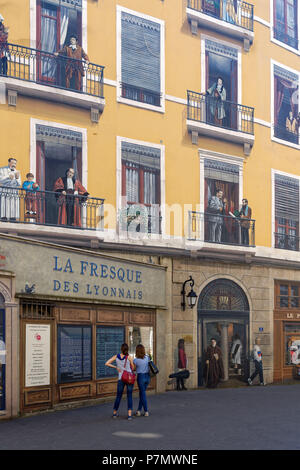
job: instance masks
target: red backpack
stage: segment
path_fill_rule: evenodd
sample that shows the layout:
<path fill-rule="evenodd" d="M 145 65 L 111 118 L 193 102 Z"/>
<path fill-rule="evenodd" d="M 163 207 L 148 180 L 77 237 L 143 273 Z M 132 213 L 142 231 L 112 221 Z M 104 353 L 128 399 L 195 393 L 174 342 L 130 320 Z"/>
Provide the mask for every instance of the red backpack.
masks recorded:
<path fill-rule="evenodd" d="M 121 379 L 122 382 L 126 384 L 131 384 L 133 385 L 135 381 L 136 377 L 136 375 L 132 372 L 130 372 L 126 370 L 124 370 L 122 374 Z M 128 357 L 127 355 L 125 361 L 124 369 L 126 368 L 126 365 Z M 131 363 L 130 366 L 131 368 Z"/>

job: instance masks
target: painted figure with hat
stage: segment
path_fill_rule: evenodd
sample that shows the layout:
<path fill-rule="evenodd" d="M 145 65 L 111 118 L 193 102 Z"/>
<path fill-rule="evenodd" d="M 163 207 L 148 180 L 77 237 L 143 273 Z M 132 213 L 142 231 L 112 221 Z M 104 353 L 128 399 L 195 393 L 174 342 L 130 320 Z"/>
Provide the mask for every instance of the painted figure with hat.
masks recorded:
<path fill-rule="evenodd" d="M 76 35 L 70 35 L 70 42 L 69 46 L 64 46 L 62 49 L 55 53 L 56 57 L 60 54 L 67 57 L 65 72 L 66 74 L 66 88 L 70 88 L 70 82 L 73 76 L 75 77 L 75 86 L 76 90 L 81 91 L 82 87 L 82 78 L 85 74 L 82 60 L 84 59 L 87 65 L 89 63 L 89 59 L 87 55 L 79 44 Z"/>

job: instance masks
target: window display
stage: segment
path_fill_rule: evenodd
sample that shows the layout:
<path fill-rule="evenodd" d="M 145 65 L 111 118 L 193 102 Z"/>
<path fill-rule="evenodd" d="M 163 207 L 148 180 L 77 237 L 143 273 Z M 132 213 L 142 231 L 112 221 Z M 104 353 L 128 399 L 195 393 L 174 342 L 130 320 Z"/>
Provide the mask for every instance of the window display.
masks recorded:
<path fill-rule="evenodd" d="M 135 357 L 136 347 L 138 344 L 142 344 L 145 348 L 146 354 L 150 354 L 153 358 L 153 327 L 139 326 L 133 326 L 128 328 L 128 336 L 129 354 Z"/>
<path fill-rule="evenodd" d="M 300 323 L 285 323 L 284 327 L 285 339 L 285 361 L 286 365 L 296 365 L 300 364 Z"/>
<path fill-rule="evenodd" d="M 82 380 L 92 380 L 92 342 L 91 327 L 87 326 L 58 326 L 58 383 L 81 381 Z"/>
<path fill-rule="evenodd" d="M 125 333 L 125 327 L 106 327 L 98 326 L 96 332 L 96 378 L 114 377 L 118 375 L 116 370 L 105 366 L 106 361 L 112 357 L 120 352 L 122 343 L 124 343 Z"/>

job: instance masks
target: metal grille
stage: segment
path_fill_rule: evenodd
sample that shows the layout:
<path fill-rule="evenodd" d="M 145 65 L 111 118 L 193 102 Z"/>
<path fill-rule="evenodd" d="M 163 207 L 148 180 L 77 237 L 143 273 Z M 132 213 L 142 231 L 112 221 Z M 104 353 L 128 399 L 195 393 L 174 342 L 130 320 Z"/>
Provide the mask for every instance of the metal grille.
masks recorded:
<path fill-rule="evenodd" d="M 215 311 L 234 311 L 245 312 L 249 311 L 249 305 L 246 296 L 240 287 L 232 281 L 225 279 L 219 279 L 221 280 L 214 281 L 207 285 L 202 292 L 199 299 L 198 310 Z"/>
<path fill-rule="evenodd" d="M 27 299 L 22 299 L 20 304 L 21 318 L 26 319 L 37 319 L 41 320 L 42 319 L 48 320 L 54 318 L 54 314 L 53 310 L 54 308 L 54 304 L 50 302 Z"/>

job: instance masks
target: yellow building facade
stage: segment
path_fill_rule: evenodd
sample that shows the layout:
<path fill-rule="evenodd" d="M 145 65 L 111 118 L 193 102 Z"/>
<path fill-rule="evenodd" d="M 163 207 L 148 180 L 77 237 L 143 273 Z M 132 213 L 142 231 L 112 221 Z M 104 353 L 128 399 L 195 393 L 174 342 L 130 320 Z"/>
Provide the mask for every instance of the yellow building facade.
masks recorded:
<path fill-rule="evenodd" d="M 57 243 L 88 256 L 88 251 L 128 262 L 141 263 L 165 273 L 164 301 L 106 297 L 88 299 L 87 292 L 78 298 L 68 290 L 56 292 L 52 283 L 48 294 L 39 292 L 38 279 L 34 291 L 25 291 L 10 260 L 4 261 L 5 287 L 9 271 L 17 281 L 3 305 L 12 303 L 20 316 L 18 339 L 14 337 L 15 351 L 6 366 L 6 373 L 14 377 L 15 389 L 8 390 L 8 379 L 2 387 L 6 394 L 3 416 L 51 407 L 74 400 L 99 399 L 114 394 L 115 378 L 97 374 L 97 328 L 124 328 L 124 339 L 135 345 L 134 334 L 148 344 L 161 370 L 152 385 L 153 390 L 164 391 L 177 385 L 167 377 L 178 368 L 178 339 L 184 339 L 190 377 L 187 382 L 189 387 L 204 386 L 206 350 L 213 336 L 222 350 L 225 382 L 246 385 L 255 365 L 249 360 L 256 337 L 261 339 L 265 383 L 295 378 L 297 361 L 291 354 L 300 343 L 299 210 L 300 151 L 298 94 L 300 77 L 299 44 L 300 6 L 297 0 L 254 0 L 250 3 L 235 0 L 11 0 L 0 5 L 4 28 L 0 32 L 1 62 L 0 85 L 1 167 L 6 167 L 9 156 L 16 159 L 22 182 L 14 193 L 2 189 L 0 231 L 13 245 L 18 237 L 46 246 Z M 53 309 L 47 317 L 51 330 L 47 352 L 55 363 L 48 381 L 26 382 L 29 363 L 17 355 L 18 347 L 26 348 L 26 324 L 42 323 L 41 316 L 31 317 L 27 311 L 30 301 L 37 312 Z M 62 325 L 76 328 L 81 324 L 91 328 L 92 372 L 89 376 L 63 375 L 57 361 L 63 354 Z M 186 295 L 192 288 L 198 297 L 195 308 L 183 307 L 183 284 L 191 275 L 194 282 L 191 288 L 185 283 Z M 73 168 L 83 188 L 62 186 L 67 168 Z M 21 187 L 30 172 L 40 191 L 31 193 Z M 13 357 L 19 360 L 18 371 L 9 368 Z M 233 350 L 236 339 L 240 342 L 240 359 Z M 72 187 L 71 204 L 62 192 Z M 72 52 L 71 35 L 76 36 L 77 43 Z M 7 327 L 6 335 L 13 335 L 13 328 Z M 102 277 L 95 267 L 93 277 Z M 62 313 L 65 308 L 78 313 Z"/>

